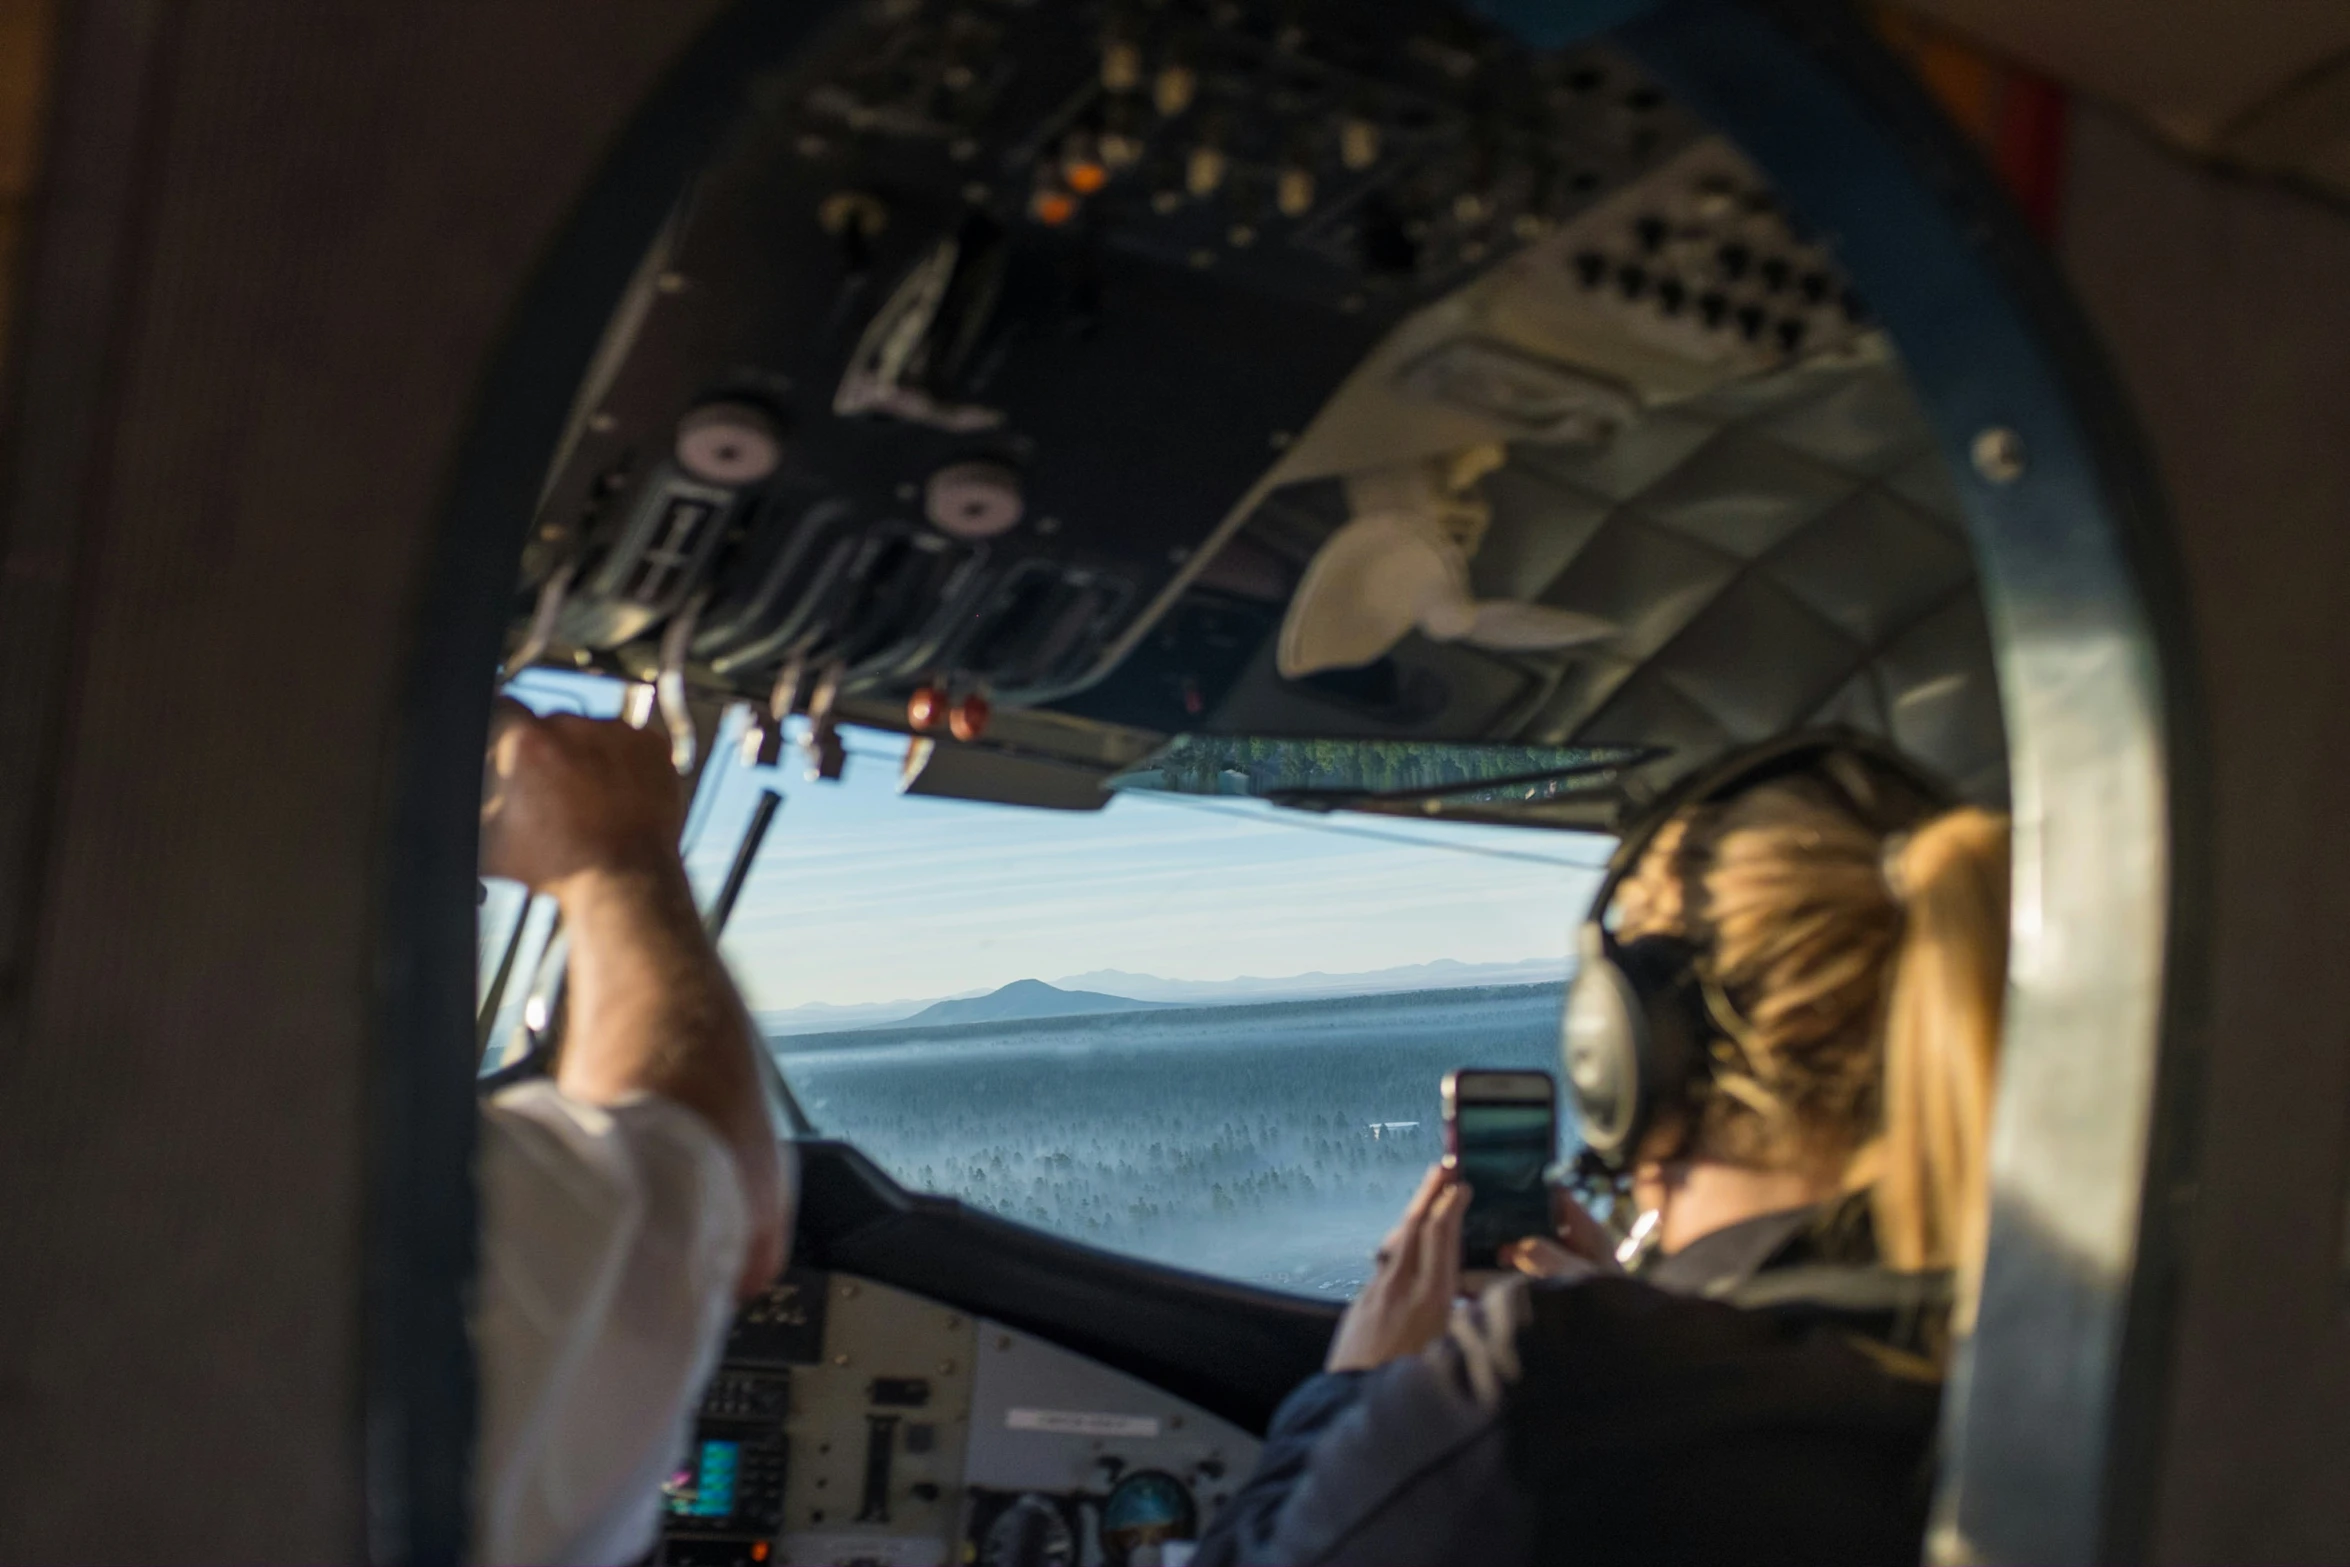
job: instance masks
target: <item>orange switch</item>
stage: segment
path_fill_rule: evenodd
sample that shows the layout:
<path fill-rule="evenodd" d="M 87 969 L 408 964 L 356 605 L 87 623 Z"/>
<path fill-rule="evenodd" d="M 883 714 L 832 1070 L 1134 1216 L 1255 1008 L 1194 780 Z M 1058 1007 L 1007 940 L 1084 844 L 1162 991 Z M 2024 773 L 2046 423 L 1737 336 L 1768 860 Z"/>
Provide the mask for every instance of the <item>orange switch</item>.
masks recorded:
<path fill-rule="evenodd" d="M 939 685 L 926 683 L 912 693 L 907 704 L 907 720 L 910 728 L 917 733 L 926 733 L 935 730 L 947 722 L 949 705 L 945 691 Z"/>
<path fill-rule="evenodd" d="M 975 692 L 967 695 L 954 705 L 949 716 L 949 729 L 956 740 L 966 742 L 975 741 L 985 733 L 991 714 L 991 708 L 984 696 Z"/>

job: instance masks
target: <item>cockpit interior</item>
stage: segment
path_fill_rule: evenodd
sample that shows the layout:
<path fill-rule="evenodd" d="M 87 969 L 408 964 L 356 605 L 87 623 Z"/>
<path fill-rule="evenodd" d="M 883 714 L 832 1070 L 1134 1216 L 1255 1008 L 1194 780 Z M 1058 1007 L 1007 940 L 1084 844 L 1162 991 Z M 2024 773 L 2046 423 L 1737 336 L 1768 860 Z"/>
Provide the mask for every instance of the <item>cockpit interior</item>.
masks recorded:
<path fill-rule="evenodd" d="M 563 1034 L 564 943 L 544 907 L 474 876 L 479 757 L 493 698 L 597 704 L 663 736 L 694 794 L 707 927 L 721 936 L 814 797 L 849 788 L 1050 833 L 1168 796 L 1391 843 L 1558 857 L 1561 929 L 1611 846 L 1724 756 L 1782 735 L 1854 734 L 2016 825 L 2012 958 L 1983 1307 L 1940 1416 L 1933 1561 L 2317 1559 L 2350 1547 L 2329 1477 L 2350 1452 L 2344 1095 L 2318 935 L 2350 886 L 2350 840 L 2318 827 L 2341 756 L 2344 443 L 2350 29 L 2320 6 L 2252 19 L 2178 0 L 2153 39 L 2120 6 L 1801 0 L 920 0 L 423 3 L 409 15 L 0 0 L 29 85 L 1 234 L 1 650 L 0 1255 L 0 1559 L 465 1559 L 474 1096 L 546 1071 Z M 704 1567 L 1179 1567 L 1256 1462 L 1274 1408 L 1320 1365 L 1354 1277 L 1284 1283 L 1134 1249 L 969 1190 L 842 1127 L 821 1084 L 866 1017 L 772 1032 L 765 1088 L 801 1169 L 789 1270 L 736 1316 L 665 1495 L 657 1561 Z M 1400 1162 L 1435 1126 L 1337 1099 L 1307 1134 Z M 1521 1066 L 1557 1071 L 1557 973 L 1476 977 L 1539 1041 Z M 1045 1028 L 1081 1075 L 1084 1039 L 1167 1026 L 1175 989 L 1104 1020 L 1063 996 Z M 1390 1026 L 1304 990 L 1264 992 L 1320 1051 Z M 948 995 L 909 941 L 905 995 Z"/>
<path fill-rule="evenodd" d="M 510 672 L 545 664 L 634 684 L 689 769 L 717 740 L 716 711 L 746 705 L 726 743 L 820 786 L 850 766 L 843 729 L 905 736 L 900 787 L 917 795 L 1098 811 L 1123 787 L 1170 780 L 1169 743 L 1298 738 L 1506 760 L 1456 784 L 1324 790 L 1291 806 L 1614 833 L 1668 784 L 1743 741 L 1834 726 L 1885 739 L 1986 805 L 2010 791 L 1992 646 L 1956 479 L 1895 346 L 1822 230 L 1633 51 L 1603 42 L 1535 53 L 1497 24 L 1433 4 L 1362 15 L 1345 7 L 916 5 L 848 9 L 744 80 L 743 104 L 635 264 L 577 391 L 527 535 L 503 653 Z M 798 1269 L 738 1322 L 673 1499 L 662 1560 L 702 1564 L 980 1561 L 988 1567 L 1176 1562 L 1253 1458 L 1271 1404 L 1315 1367 L 1335 1307 L 1149 1268 L 902 1188 L 853 1145 L 808 1140 Z"/>

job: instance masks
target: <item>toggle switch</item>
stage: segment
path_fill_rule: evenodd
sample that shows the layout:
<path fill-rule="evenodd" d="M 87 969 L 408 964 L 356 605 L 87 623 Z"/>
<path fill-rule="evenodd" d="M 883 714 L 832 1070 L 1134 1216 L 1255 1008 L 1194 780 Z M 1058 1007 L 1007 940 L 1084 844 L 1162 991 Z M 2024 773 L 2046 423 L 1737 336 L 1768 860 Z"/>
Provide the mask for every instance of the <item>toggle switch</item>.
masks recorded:
<path fill-rule="evenodd" d="M 983 695 L 973 691 L 952 705 L 948 718 L 949 731 L 956 740 L 964 742 L 976 741 L 985 733 L 992 714 L 992 707 Z"/>

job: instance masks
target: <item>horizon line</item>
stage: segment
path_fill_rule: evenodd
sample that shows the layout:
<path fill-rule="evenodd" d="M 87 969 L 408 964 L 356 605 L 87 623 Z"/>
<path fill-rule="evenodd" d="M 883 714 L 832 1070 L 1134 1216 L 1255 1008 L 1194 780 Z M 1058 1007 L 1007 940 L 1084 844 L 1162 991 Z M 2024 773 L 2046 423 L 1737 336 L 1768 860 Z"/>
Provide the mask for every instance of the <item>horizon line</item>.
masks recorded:
<path fill-rule="evenodd" d="M 1058 989 L 1099 976 L 1148 981 L 1158 985 L 1215 987 L 1246 984 L 1271 985 L 1313 980 L 1342 981 L 1409 973 L 1445 965 L 1474 969 L 1500 969 L 1555 965 L 1563 973 L 1573 967 L 1573 954 L 1562 953 L 1555 959 L 1541 957 L 1492 960 L 1441 958 L 1375 969 L 1346 971 L 1310 970 L 1284 975 L 1241 974 L 1219 979 L 1170 978 L 1144 972 L 1105 968 L 1045 981 L 1032 975 L 947 995 L 850 1002 L 806 1001 L 789 1007 L 754 1010 L 754 1017 L 777 1017 L 810 1010 L 843 1011 L 894 1006 L 924 1006 L 991 996 L 1018 984 L 1039 984 Z M 1111 999 L 1145 1002 L 1143 997 L 1117 996 Z"/>

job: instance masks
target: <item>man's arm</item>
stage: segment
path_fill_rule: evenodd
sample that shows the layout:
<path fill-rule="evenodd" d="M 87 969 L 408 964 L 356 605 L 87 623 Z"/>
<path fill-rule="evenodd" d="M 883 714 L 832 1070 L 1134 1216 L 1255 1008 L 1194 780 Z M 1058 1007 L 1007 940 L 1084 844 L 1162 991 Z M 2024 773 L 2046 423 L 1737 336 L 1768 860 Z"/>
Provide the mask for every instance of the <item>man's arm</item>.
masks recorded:
<path fill-rule="evenodd" d="M 745 1297 L 764 1287 L 785 1260 L 788 1208 L 781 1157 L 756 1066 L 757 1037 L 746 1011 L 701 924 L 677 849 L 686 803 L 663 736 L 568 715 L 535 718 L 514 704 L 501 704 L 493 731 L 482 824 L 482 868 L 557 898 L 571 940 L 567 1027 L 555 1079 L 560 1091 L 585 1103 L 607 1105 L 641 1094 L 655 1094 L 693 1111 L 719 1132 L 740 1171 L 753 1237 L 739 1286 Z"/>

